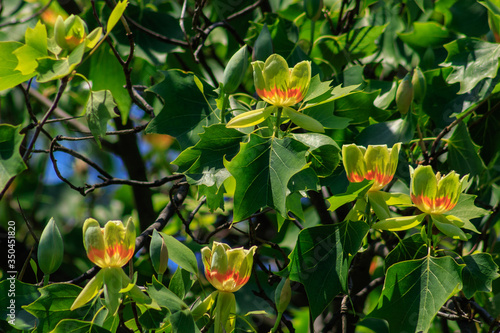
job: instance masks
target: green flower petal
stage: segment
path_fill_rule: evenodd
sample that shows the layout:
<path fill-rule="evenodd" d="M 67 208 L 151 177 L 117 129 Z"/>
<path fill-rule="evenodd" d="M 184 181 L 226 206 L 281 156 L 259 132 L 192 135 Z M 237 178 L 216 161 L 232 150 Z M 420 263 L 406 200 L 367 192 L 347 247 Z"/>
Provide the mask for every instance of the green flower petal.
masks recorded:
<path fill-rule="evenodd" d="M 344 167 L 346 171 L 347 176 L 350 182 L 360 182 L 365 179 L 366 171 L 366 166 L 364 158 L 364 153 L 359 147 L 354 144 L 348 145 L 343 145 L 342 150 L 342 154 Z"/>
<path fill-rule="evenodd" d="M 101 289 L 103 285 L 103 270 L 101 270 L 90 280 L 80 293 L 71 306 L 70 310 L 72 311 L 77 308 L 81 307 L 87 303 L 97 295 Z"/>

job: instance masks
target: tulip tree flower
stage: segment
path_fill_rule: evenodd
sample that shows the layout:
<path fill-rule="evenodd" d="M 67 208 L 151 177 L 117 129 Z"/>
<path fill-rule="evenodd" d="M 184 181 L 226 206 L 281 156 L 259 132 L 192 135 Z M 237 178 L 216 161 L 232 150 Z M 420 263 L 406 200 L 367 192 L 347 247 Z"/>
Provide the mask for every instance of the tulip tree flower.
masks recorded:
<path fill-rule="evenodd" d="M 431 166 L 424 166 L 420 165 L 416 169 L 410 168 L 411 181 L 410 186 L 410 196 L 413 204 L 423 213 L 416 216 L 395 217 L 378 222 L 372 227 L 384 230 L 396 231 L 405 230 L 419 225 L 427 215 L 433 223 L 441 232 L 450 237 L 457 239 L 464 240 L 468 239 L 462 228 L 477 232 L 477 229 L 468 221 L 452 214 L 452 210 L 457 204 L 461 193 L 466 187 L 468 180 L 468 174 L 460 179 L 459 175 L 453 171 L 444 176 L 438 172 L 434 173 Z M 430 232 L 426 235 L 429 236 Z"/>
<path fill-rule="evenodd" d="M 207 279 L 217 290 L 213 293 L 202 303 L 206 306 L 215 304 L 214 318 L 215 332 L 223 332 L 223 328 L 228 332 L 232 332 L 235 325 L 235 319 L 234 315 L 236 308 L 235 298 L 233 292 L 238 290 L 247 283 L 250 277 L 253 263 L 253 256 L 256 250 L 256 246 L 252 246 L 248 251 L 242 248 L 231 249 L 227 244 L 214 242 L 212 248 L 206 247 L 201 250 L 203 263 L 205 268 L 205 275 Z"/>
<path fill-rule="evenodd" d="M 281 112 L 298 126 L 311 131 L 320 132 L 324 131 L 323 127 L 318 121 L 313 118 L 295 110 L 291 107 L 302 101 L 308 91 L 311 79 L 311 65 L 310 61 L 303 61 L 296 64 L 293 68 L 289 68 L 285 59 L 281 56 L 277 54 L 272 54 L 265 62 L 259 61 L 252 62 L 255 88 L 258 96 L 270 106 L 246 112 L 235 117 L 228 122 L 227 127 L 234 128 L 239 128 L 257 125 L 269 117 L 272 113 L 276 113 L 277 117 L 276 129 L 281 123 Z"/>
<path fill-rule="evenodd" d="M 401 143 L 395 143 L 391 149 L 384 145 L 369 145 L 367 148 L 353 144 L 343 145 L 342 150 L 343 162 L 348 180 L 352 183 L 358 183 L 369 179 L 373 183 L 366 193 L 366 197 L 357 201 L 355 207 L 347 217 L 351 220 L 359 220 L 360 216 L 365 212 L 367 203 L 370 203 L 370 209 L 372 209 L 380 220 L 390 218 L 391 214 L 388 205 L 399 206 L 411 206 L 410 198 L 406 194 L 387 193 L 381 191 L 383 187 L 390 183 L 393 178 L 397 168 L 398 159 Z"/>
<path fill-rule="evenodd" d="M 360 182 L 366 179 L 375 181 L 369 191 L 379 191 L 391 181 L 395 173 L 397 167 L 399 151 L 402 143 L 396 143 L 391 149 L 384 145 L 370 145 L 366 148 L 362 146 L 356 146 L 355 144 L 345 145 L 342 148 L 343 162 L 349 181 L 355 183 Z"/>
<path fill-rule="evenodd" d="M 134 254 L 136 233 L 134 224 L 130 218 L 125 227 L 121 221 L 108 221 L 103 229 L 95 219 L 90 218 L 85 221 L 83 229 L 84 246 L 86 250 L 88 258 L 102 269 L 88 283 L 75 300 L 71 307 L 71 311 L 86 304 L 103 290 L 105 298 L 105 303 L 108 310 L 111 315 L 115 314 L 118 308 L 122 293 L 128 293 L 137 303 L 144 303 L 149 301 L 149 297 L 144 294 L 140 290 L 123 271 L 121 267 L 128 263 Z"/>

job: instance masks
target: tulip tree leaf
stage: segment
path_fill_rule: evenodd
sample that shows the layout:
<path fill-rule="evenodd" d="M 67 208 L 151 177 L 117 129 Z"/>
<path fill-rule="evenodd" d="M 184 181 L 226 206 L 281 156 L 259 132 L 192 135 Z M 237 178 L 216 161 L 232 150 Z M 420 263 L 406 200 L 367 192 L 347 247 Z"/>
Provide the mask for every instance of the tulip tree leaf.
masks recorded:
<path fill-rule="evenodd" d="M 121 66 L 108 45 L 104 42 L 94 53 L 90 59 L 90 67 L 89 80 L 92 81 L 92 89 L 96 91 L 99 90 L 109 90 L 112 94 L 122 117 L 122 121 L 126 123 L 130 109 L 131 102 L 127 91 L 124 87 L 126 84 L 126 80 L 125 75 Z"/>
<path fill-rule="evenodd" d="M 390 112 L 376 107 L 374 102 L 380 92 L 378 91 L 368 93 L 360 91 L 352 93 L 335 100 L 333 105 L 334 105 L 335 114 L 340 117 L 352 119 L 351 124 L 361 124 L 367 122 L 370 117 L 378 121 L 384 121 L 390 116 Z"/>
<path fill-rule="evenodd" d="M 339 207 L 345 204 L 353 201 L 364 196 L 373 185 L 373 181 L 363 180 L 362 182 L 356 183 L 350 183 L 345 193 L 334 195 L 327 199 L 330 204 L 329 210 L 334 211 Z"/>
<path fill-rule="evenodd" d="M 22 306 L 30 304 L 36 300 L 40 295 L 38 289 L 35 285 L 27 284 L 19 280 L 15 280 L 15 313 L 13 317 L 9 316 L 11 313 L 9 307 L 12 307 L 11 303 L 12 295 L 9 291 L 11 288 L 11 281 L 9 273 L 4 280 L 0 282 L 0 314 L 2 319 L 8 321 L 15 318 L 13 326 L 18 330 L 29 330 L 35 327 L 37 323 L 37 319 L 32 314 L 27 312 Z"/>
<path fill-rule="evenodd" d="M 464 266 L 457 264 L 453 258 L 447 256 L 438 258 L 426 257 L 422 259 L 406 261 L 394 264 L 387 271 L 385 282 L 377 307 L 369 316 L 388 320 L 391 332 L 401 332 L 405 331 L 412 332 L 422 331 L 427 332 L 436 314 L 451 296 L 461 289 L 461 272 Z"/>
<path fill-rule="evenodd" d="M 286 188 L 291 177 L 307 165 L 305 157 L 307 149 L 305 145 L 291 138 L 280 139 L 276 138 L 263 138 L 257 135 L 251 135 L 249 142 L 241 144 L 240 152 L 228 163 L 226 159 L 224 164 L 236 180 L 236 188 L 234 196 L 234 222 L 243 220 L 262 208 L 269 207 L 276 209 L 282 216 L 286 216 Z"/>
<path fill-rule="evenodd" d="M 399 262 L 416 259 L 420 259 L 426 256 L 428 251 L 427 248 L 427 244 L 423 240 L 420 234 L 414 234 L 398 243 L 396 247 L 389 253 L 385 259 L 385 265 L 386 269 Z"/>
<path fill-rule="evenodd" d="M 107 125 L 108 121 L 113 118 L 119 116 L 114 111 L 116 104 L 113 99 L 113 96 L 109 90 L 102 90 L 98 91 L 91 91 L 86 107 L 86 117 L 89 128 L 96 141 L 100 145 L 100 138 L 106 135 Z"/>
<path fill-rule="evenodd" d="M 189 309 L 175 312 L 170 316 L 170 321 L 172 325 L 173 332 L 186 332 L 199 333 L 200 331 L 197 326 Z"/>
<path fill-rule="evenodd" d="M 462 257 L 465 266 L 462 272 L 463 284 L 463 291 L 466 297 L 469 299 L 477 292 L 492 292 L 492 281 L 500 277 L 498 271 L 499 267 L 493 260 L 492 256 L 488 253 L 476 253 L 474 254 Z"/>
<path fill-rule="evenodd" d="M 489 211 L 482 208 L 478 207 L 474 204 L 475 198 L 478 196 L 461 193 L 457 203 L 455 207 L 446 214 L 451 215 L 459 217 L 462 220 L 469 220 L 483 216 L 489 214 Z"/>
<path fill-rule="evenodd" d="M 486 168 L 486 167 L 478 152 L 479 148 L 472 140 L 466 125 L 461 121 L 457 126 L 451 137 L 447 140 L 448 146 L 448 161 L 453 169 L 460 174 L 463 175 L 470 173 L 472 177 L 481 174 Z"/>
<path fill-rule="evenodd" d="M 53 80 L 60 79 L 70 74 L 82 60 L 85 48 L 85 43 L 81 43 L 66 57 L 58 59 L 51 57 L 45 57 L 37 59 L 38 65 L 37 69 L 38 74 L 37 81 L 40 82 L 47 82 Z"/>
<path fill-rule="evenodd" d="M 319 177 L 326 177 L 332 174 L 340 160 L 340 154 L 339 156 L 340 149 L 336 142 L 328 136 L 314 133 L 309 133 L 305 134 L 294 134 L 294 138 L 309 147 L 309 152 L 307 156 L 307 161 L 311 163 L 310 167 L 314 170 Z"/>
<path fill-rule="evenodd" d="M 335 100 L 323 103 L 319 103 L 308 106 L 302 110 L 303 113 L 315 119 L 320 122 L 323 127 L 331 129 L 344 129 L 348 126 L 352 119 L 348 118 L 340 117 L 334 115 Z"/>
<path fill-rule="evenodd" d="M 187 308 L 187 305 L 174 293 L 167 288 L 157 280 L 155 276 L 153 276 L 152 284 L 147 283 L 147 291 L 149 295 L 160 307 L 169 309 L 172 313 L 173 312 L 179 311 Z"/>
<path fill-rule="evenodd" d="M 310 83 L 309 88 L 305 96 L 303 101 L 306 102 L 314 99 L 318 97 L 331 91 L 332 89 L 333 88 L 329 85 L 333 82 L 331 81 L 321 82 L 320 77 L 319 75 L 315 75 L 311 80 Z"/>
<path fill-rule="evenodd" d="M 18 60 L 18 64 L 15 70 L 19 70 L 24 75 L 29 75 L 34 73 L 38 65 L 36 59 L 43 57 L 48 55 L 47 48 L 47 34 L 46 27 L 39 21 L 36 26 L 32 29 L 28 27 L 25 34 L 25 45 L 15 50 L 14 53 Z"/>
<path fill-rule="evenodd" d="M 60 321 L 51 333 L 69 333 L 67 332 L 76 333 L 109 333 L 110 331 L 91 322 L 87 321 L 72 319 L 65 319 Z"/>
<path fill-rule="evenodd" d="M 213 93 L 213 88 L 203 81 L 205 95 L 200 91 L 195 82 L 193 73 L 186 73 L 179 70 L 161 71 L 164 76 L 163 80 L 148 90 L 157 94 L 163 99 L 165 103 L 163 108 L 157 116 L 151 121 L 146 129 L 147 133 L 167 134 L 175 137 L 183 149 L 193 145 L 199 140 L 199 133 L 203 133 L 203 128 L 221 122 L 215 112 L 216 107 L 215 96 Z"/>
<path fill-rule="evenodd" d="M 123 0 L 118 3 L 117 3 L 109 17 L 106 28 L 107 34 L 111 31 L 120 19 L 124 12 L 128 4 L 128 0 Z"/>
<path fill-rule="evenodd" d="M 194 283 L 194 282 L 190 277 L 190 272 L 180 267 L 178 267 L 171 279 L 168 288 L 177 295 L 180 299 L 184 299 L 185 296 L 189 291 Z"/>
<path fill-rule="evenodd" d="M 363 146 L 384 144 L 391 146 L 398 142 L 406 143 L 413 139 L 416 126 L 416 121 L 412 113 L 410 112 L 402 118 L 385 122 L 376 123 L 367 127 L 360 133 L 356 139 L 356 143 Z"/>
<path fill-rule="evenodd" d="M 314 49 L 313 50 L 313 56 L 317 56 L 328 60 L 337 67 L 341 67 L 350 61 L 368 56 L 376 52 L 378 48 L 376 41 L 384 31 L 387 25 L 380 26 L 369 26 L 356 29 L 352 29 L 345 33 L 339 36 L 329 36 L 322 39 L 317 45 L 318 50 L 321 54 L 315 54 Z"/>
<path fill-rule="evenodd" d="M 316 318 L 333 299 L 336 295 L 347 288 L 347 275 L 351 256 L 357 253 L 369 229 L 367 224 L 360 221 L 354 222 L 344 222 L 333 225 L 317 226 L 303 229 L 299 234 L 295 248 L 290 255 L 289 276 L 291 280 L 302 283 L 304 285 L 310 306 L 312 317 Z"/>
<path fill-rule="evenodd" d="M 242 140 L 245 134 L 234 129 L 228 128 L 223 124 L 215 124 L 205 128 L 205 132 L 199 135 L 200 139 L 195 146 L 186 149 L 172 162 L 180 167 L 178 172 L 185 174 L 189 183 L 196 185 L 205 185 L 209 187 L 216 185 L 218 189 L 225 179 L 230 176 L 229 172 L 225 169 L 223 162 L 224 156 L 227 160 L 231 160 L 239 151 L 239 144 Z"/>
<path fill-rule="evenodd" d="M 162 326 L 162 322 L 166 321 L 166 317 L 169 316 L 169 311 L 166 309 L 157 310 L 149 308 L 146 308 L 139 317 L 139 323 L 143 329 L 152 330 L 157 330 Z"/>
<path fill-rule="evenodd" d="M 188 271 L 198 276 L 198 267 L 196 258 L 193 252 L 185 245 L 173 237 L 162 232 L 161 234 L 166 244 L 168 250 L 169 258 L 170 259 L 177 264 Z"/>
<path fill-rule="evenodd" d="M 273 44 L 271 34 L 266 24 L 264 24 L 258 36 L 255 41 L 253 49 L 253 60 L 256 61 L 256 60 L 265 61 L 273 52 Z"/>
<path fill-rule="evenodd" d="M 442 45 L 449 41 L 450 41 L 450 33 L 447 29 L 436 22 L 413 22 L 413 31 L 406 33 L 398 33 L 398 37 L 404 42 L 410 46 L 416 48 L 421 48 L 426 49 L 429 47 L 437 47 Z"/>
<path fill-rule="evenodd" d="M 448 76 L 447 81 L 449 84 L 460 82 L 460 88 L 459 95 L 471 90 L 482 80 L 486 78 L 493 78 L 497 75 L 500 52 L 500 45 L 473 38 L 462 38 L 449 43 L 444 46 L 449 53 L 442 66 L 453 66 L 453 72 Z"/>
<path fill-rule="evenodd" d="M 82 319 L 87 313 L 91 304 L 88 304 L 72 311 L 71 312 L 70 308 L 76 298 L 83 289 L 75 285 L 63 283 L 54 283 L 39 289 L 41 296 L 34 302 L 24 307 L 25 310 L 37 317 L 39 322 L 36 328 L 41 332 L 49 332 L 54 329 L 58 322 L 64 319 Z"/>
<path fill-rule="evenodd" d="M 34 73 L 27 75 L 23 75 L 19 70 L 15 70 L 18 64 L 18 60 L 14 52 L 23 46 L 23 44 L 18 42 L 0 42 L 0 91 L 11 88 L 19 84 L 28 80 L 36 74 Z"/>
<path fill-rule="evenodd" d="M 23 140 L 23 136 L 18 133 L 19 126 L 15 127 L 8 124 L 0 124 L 0 188 L 2 190 L 11 177 L 15 176 L 23 171 L 27 168 L 19 151 L 20 146 Z"/>

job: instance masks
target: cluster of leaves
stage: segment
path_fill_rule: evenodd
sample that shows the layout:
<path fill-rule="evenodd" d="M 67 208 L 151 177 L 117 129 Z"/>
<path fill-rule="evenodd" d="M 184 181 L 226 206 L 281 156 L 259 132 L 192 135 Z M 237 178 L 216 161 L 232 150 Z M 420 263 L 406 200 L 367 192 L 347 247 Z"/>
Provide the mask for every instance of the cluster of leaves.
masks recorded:
<path fill-rule="evenodd" d="M 500 2 L 492 0 L 320 1 L 202 1 L 67 1 L 64 7 L 48 0 L 35 3 L 10 1 L 0 8 L 0 80 L 2 120 L 0 127 L 0 196 L 1 226 L 7 230 L 9 220 L 16 221 L 16 267 L 2 262 L 3 279 L 18 271 L 15 287 L 15 322 L 8 322 L 11 280 L 0 281 L 0 330 L 104 332 L 113 331 L 206 332 L 213 328 L 210 300 L 194 307 L 208 295 L 204 278 L 198 273 L 200 247 L 216 239 L 235 245 L 257 245 L 252 278 L 237 294 L 236 330 L 303 332 L 316 329 L 338 332 L 414 332 L 452 329 L 485 331 L 496 330 L 499 305 L 497 223 L 500 193 L 499 80 Z M 137 222 L 136 256 L 128 269 L 156 305 L 137 302 L 125 296 L 116 317 L 108 312 L 101 297 L 74 311 L 69 310 L 87 280 L 98 272 L 85 258 L 80 227 L 89 215 L 101 221 L 132 218 Z M 462 221 L 453 228 L 433 228 L 434 215 L 425 218 L 410 201 L 410 166 L 431 165 L 435 172 L 469 174 L 469 185 L 450 214 Z M 270 107 L 257 95 L 250 61 L 265 61 L 272 53 L 281 55 L 291 68 L 303 61 L 310 62 L 312 75 L 307 92 L 296 106 Z M 340 159 L 343 144 L 392 146 L 402 142 L 394 179 L 376 195 L 369 191 L 374 182 L 349 183 Z M 60 226 L 66 248 L 61 269 L 50 275 L 52 282 L 40 288 L 41 276 L 35 256 L 39 232 L 52 215 Z M 171 260 L 165 277 L 156 277 L 146 248 L 154 229 L 161 231 Z M 289 277 L 294 296 L 282 317 L 273 299 L 278 280 Z M 68 14 L 76 14 L 88 27 L 84 35 L 75 27 Z M 67 44 L 79 35 L 77 46 Z"/>

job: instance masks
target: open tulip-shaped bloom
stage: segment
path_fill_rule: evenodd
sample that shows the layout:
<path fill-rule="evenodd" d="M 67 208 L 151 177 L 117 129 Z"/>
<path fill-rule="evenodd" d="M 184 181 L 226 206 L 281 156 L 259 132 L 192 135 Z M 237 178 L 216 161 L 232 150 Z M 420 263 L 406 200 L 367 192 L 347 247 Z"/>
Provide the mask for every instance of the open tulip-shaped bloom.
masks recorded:
<path fill-rule="evenodd" d="M 392 179 L 395 173 L 397 167 L 399 151 L 402 143 L 396 143 L 391 149 L 384 145 L 369 145 L 367 148 L 353 144 L 347 145 L 343 145 L 342 149 L 343 161 L 347 176 L 350 182 L 360 182 L 366 179 L 375 181 L 369 191 L 378 191 L 388 184 Z"/>
<path fill-rule="evenodd" d="M 290 69 L 285 59 L 281 56 L 277 54 L 272 54 L 265 62 L 259 61 L 252 62 L 254 77 L 254 81 L 257 94 L 266 102 L 275 106 L 291 106 L 303 100 L 308 90 L 311 78 L 311 65 L 309 61 L 303 61 L 296 64 L 294 68 Z"/>
<path fill-rule="evenodd" d="M 254 81 L 257 93 L 269 106 L 259 109 L 246 112 L 238 115 L 229 121 L 227 127 L 237 128 L 253 126 L 262 122 L 274 112 L 281 115 L 281 111 L 294 123 L 304 129 L 317 132 L 324 132 L 323 126 L 315 119 L 296 110 L 290 107 L 303 100 L 309 88 L 311 77 L 311 65 L 310 61 L 303 61 L 296 64 L 293 68 L 289 68 L 285 59 L 281 56 L 277 54 L 272 54 L 265 62 L 259 61 L 252 62 Z M 277 116 L 278 122 L 280 121 L 280 116 Z"/>
<path fill-rule="evenodd" d="M 85 221 L 83 229 L 84 246 L 88 257 L 93 263 L 102 268 L 88 283 L 75 300 L 70 310 L 73 310 L 84 305 L 92 299 L 104 289 L 105 303 L 111 315 L 117 311 L 122 293 L 119 292 L 127 287 L 127 293 L 138 302 L 145 302 L 150 299 L 135 285 L 130 288 L 131 281 L 128 276 L 124 273 L 121 267 L 126 264 L 133 257 L 135 246 L 135 237 L 136 233 L 134 224 L 130 218 L 125 227 L 121 221 L 108 221 L 103 229 L 95 219 L 90 218 Z"/>
<path fill-rule="evenodd" d="M 256 246 L 251 247 L 248 251 L 242 248 L 231 249 L 227 244 L 214 242 L 212 248 L 205 247 L 201 250 L 203 261 L 205 268 L 205 275 L 208 281 L 217 289 L 224 292 L 234 292 L 240 289 L 249 280 L 253 263 L 253 256 L 256 250 Z"/>
<path fill-rule="evenodd" d="M 83 230 L 84 238 L 84 244 L 88 257 L 93 263 L 102 268 L 109 267 L 122 267 L 132 258 L 135 247 L 135 235 L 136 237 L 135 227 L 130 219 L 125 227 L 121 221 L 109 221 L 103 229 L 95 219 L 87 219 L 84 224 Z"/>
<path fill-rule="evenodd" d="M 460 179 L 458 174 L 452 171 L 443 177 L 439 172 L 434 173 L 431 166 L 418 166 L 415 170 L 411 169 L 411 174 L 410 195 L 413 202 L 422 212 L 429 214 L 442 214 L 448 212 L 456 206 L 462 189 L 462 184 L 468 180 L 468 174 Z"/>
<path fill-rule="evenodd" d="M 256 246 L 252 246 L 248 251 L 242 248 L 231 249 L 227 244 L 214 242 L 212 248 L 205 247 L 201 250 L 203 263 L 205 268 L 205 275 L 207 279 L 217 290 L 205 299 L 199 308 L 202 310 L 193 310 L 196 312 L 203 312 L 215 305 L 214 315 L 214 328 L 216 333 L 229 332 L 233 332 L 235 325 L 235 320 L 236 302 L 233 292 L 237 291 L 247 283 L 250 277 L 253 264 L 253 256 L 256 250 Z"/>

